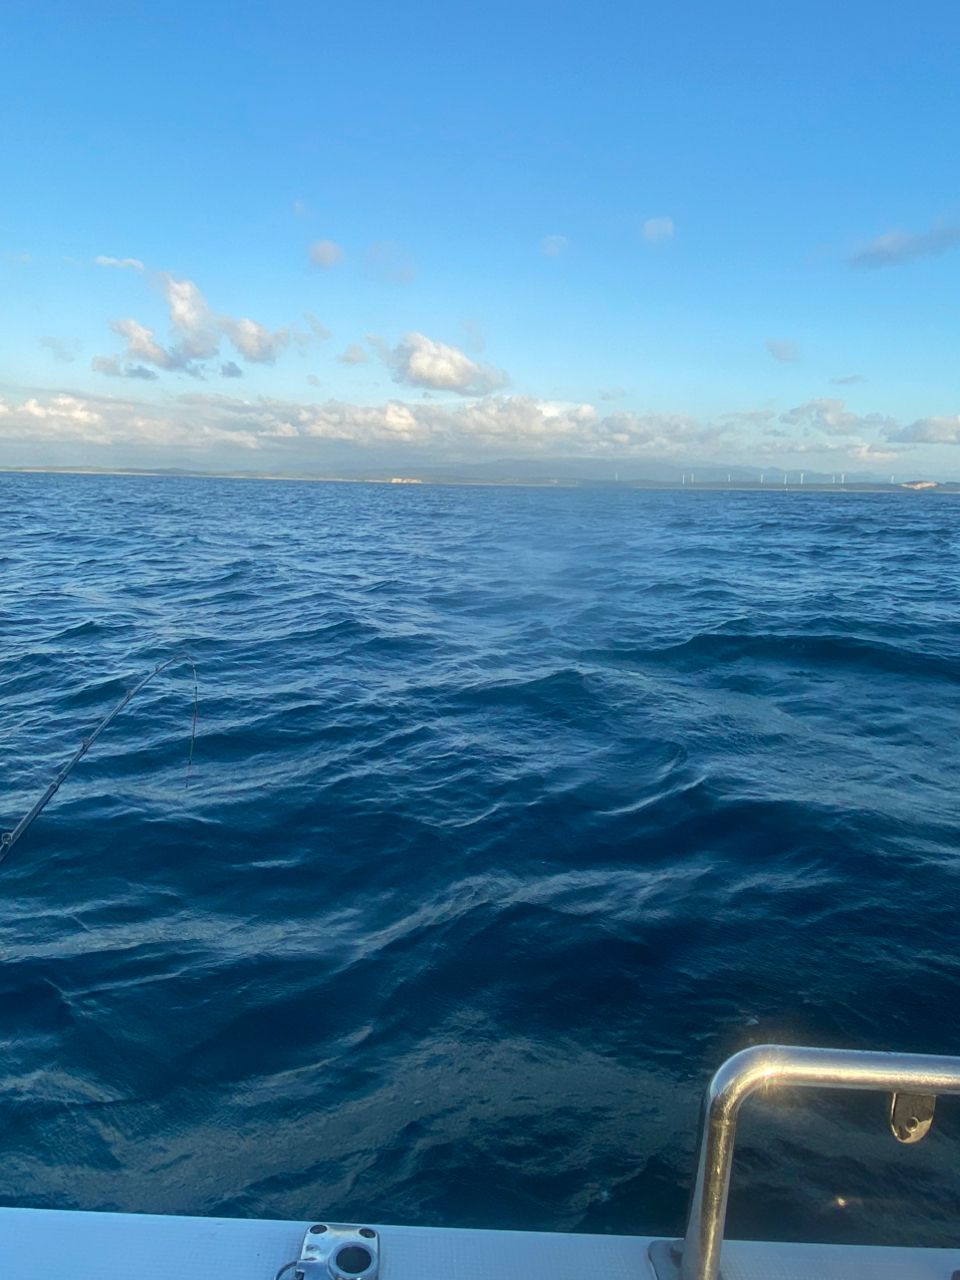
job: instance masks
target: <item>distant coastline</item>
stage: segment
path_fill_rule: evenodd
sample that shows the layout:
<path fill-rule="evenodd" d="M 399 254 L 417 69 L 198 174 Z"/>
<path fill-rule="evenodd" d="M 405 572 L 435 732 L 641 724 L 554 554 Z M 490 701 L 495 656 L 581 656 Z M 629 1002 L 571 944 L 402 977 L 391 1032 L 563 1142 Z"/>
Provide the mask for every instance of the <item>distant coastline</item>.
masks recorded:
<path fill-rule="evenodd" d="M 224 479 L 254 481 L 353 484 L 379 484 L 397 486 L 439 485 L 477 487 L 561 488 L 613 490 L 741 491 L 758 492 L 879 493 L 960 494 L 960 481 L 937 481 L 921 479 L 890 483 L 873 480 L 848 480 L 844 483 L 820 480 L 790 481 L 763 481 L 753 478 L 676 481 L 652 478 L 607 479 L 570 476 L 557 477 L 467 476 L 456 472 L 398 476 L 394 473 L 334 474 L 302 474 L 173 468 L 141 468 L 58 466 L 0 466 L 0 476 L 33 474 L 204 479 Z"/>

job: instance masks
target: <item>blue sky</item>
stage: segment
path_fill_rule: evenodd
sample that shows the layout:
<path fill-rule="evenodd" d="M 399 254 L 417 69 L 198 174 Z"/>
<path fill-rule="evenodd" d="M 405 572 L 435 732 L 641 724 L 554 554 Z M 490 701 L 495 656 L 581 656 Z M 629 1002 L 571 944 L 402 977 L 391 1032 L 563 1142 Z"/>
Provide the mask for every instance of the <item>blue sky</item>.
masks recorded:
<path fill-rule="evenodd" d="M 960 476 L 958 95 L 956 69 L 960 13 L 953 4 L 593 3 L 367 4 L 8 3 L 0 52 L 0 290 L 0 463 L 190 466 L 319 471 L 353 460 L 555 455 L 696 461 L 942 476 Z"/>

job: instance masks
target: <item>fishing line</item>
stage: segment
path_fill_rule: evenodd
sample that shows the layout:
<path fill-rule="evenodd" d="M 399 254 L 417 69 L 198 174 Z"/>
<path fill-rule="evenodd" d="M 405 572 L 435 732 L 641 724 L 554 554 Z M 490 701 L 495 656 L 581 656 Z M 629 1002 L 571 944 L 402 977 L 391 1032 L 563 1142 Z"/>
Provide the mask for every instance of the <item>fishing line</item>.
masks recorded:
<path fill-rule="evenodd" d="M 82 740 L 81 745 L 60 770 L 56 777 L 43 794 L 12 830 L 0 834 L 0 864 L 6 858 L 14 844 L 29 828 L 53 797 L 72 770 L 87 753 L 97 739 L 142 688 L 154 677 L 175 663 L 187 663 L 193 671 L 194 693 L 191 735 L 185 785 L 189 785 L 196 735 L 198 711 L 198 676 L 196 666 L 192 659 L 184 655 L 178 655 L 159 664 L 139 680 L 120 701 L 99 723 L 90 736 Z"/>

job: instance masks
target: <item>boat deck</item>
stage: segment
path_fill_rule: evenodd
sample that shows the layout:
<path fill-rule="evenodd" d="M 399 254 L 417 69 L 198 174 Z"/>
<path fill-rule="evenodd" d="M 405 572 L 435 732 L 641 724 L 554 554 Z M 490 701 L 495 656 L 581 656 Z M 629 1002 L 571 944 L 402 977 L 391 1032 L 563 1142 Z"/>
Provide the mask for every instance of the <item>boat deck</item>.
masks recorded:
<path fill-rule="evenodd" d="M 0 1277 L 4 1280 L 33 1280 L 42 1275 L 59 1275 L 75 1280 L 220 1280 L 273 1280 L 280 1267 L 298 1257 L 309 1222 L 296 1222 L 115 1214 L 9 1208 L 0 1210 Z M 381 1280 L 609 1280 L 655 1280 L 648 1252 L 652 1238 L 379 1226 Z M 722 1269 L 724 1280 L 951 1280 L 960 1273 L 960 1249 L 950 1250 L 759 1243 L 728 1240 L 723 1246 Z"/>

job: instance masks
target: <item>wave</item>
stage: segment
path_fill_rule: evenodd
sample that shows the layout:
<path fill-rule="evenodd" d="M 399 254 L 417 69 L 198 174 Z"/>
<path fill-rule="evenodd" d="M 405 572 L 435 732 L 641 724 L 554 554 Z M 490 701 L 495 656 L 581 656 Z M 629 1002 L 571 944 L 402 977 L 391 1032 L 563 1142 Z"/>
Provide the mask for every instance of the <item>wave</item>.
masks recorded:
<path fill-rule="evenodd" d="M 702 1082 L 723 1055 L 754 1040 L 781 1039 L 952 1052 L 950 1011 L 960 998 L 954 893 L 959 823 L 954 747 L 960 655 L 953 602 L 960 561 L 951 503 L 820 495 L 737 495 L 271 484 L 160 477 L 3 477 L 0 659 L 0 830 L 15 821 L 134 678 L 174 652 L 190 652 L 200 666 L 199 730 L 190 785 L 184 785 L 193 688 L 173 672 L 126 707 L 1 868 L 0 1092 L 9 1104 L 0 1149 L 13 1203 L 298 1217 L 320 1205 L 342 1217 L 592 1231 L 681 1230 Z M 890 1166 L 876 1195 L 872 1139 L 839 1115 L 847 1217 L 832 1215 L 838 1165 L 786 1114 L 768 1117 L 763 1158 L 745 1161 L 731 1229 L 896 1241 L 902 1228 L 886 1201 L 913 1173 Z M 945 1149 L 906 1235 L 951 1245 L 956 1223 Z"/>
<path fill-rule="evenodd" d="M 699 634 L 679 643 L 663 646 L 631 646 L 592 651 L 589 655 L 592 659 L 619 663 L 660 664 L 683 670 L 700 670 L 718 663 L 743 662 L 772 663 L 795 666 L 859 669 L 866 672 L 884 672 L 909 676 L 953 680 L 960 678 L 960 655 L 953 657 L 848 635 L 795 633 L 775 634 L 714 632 Z"/>

